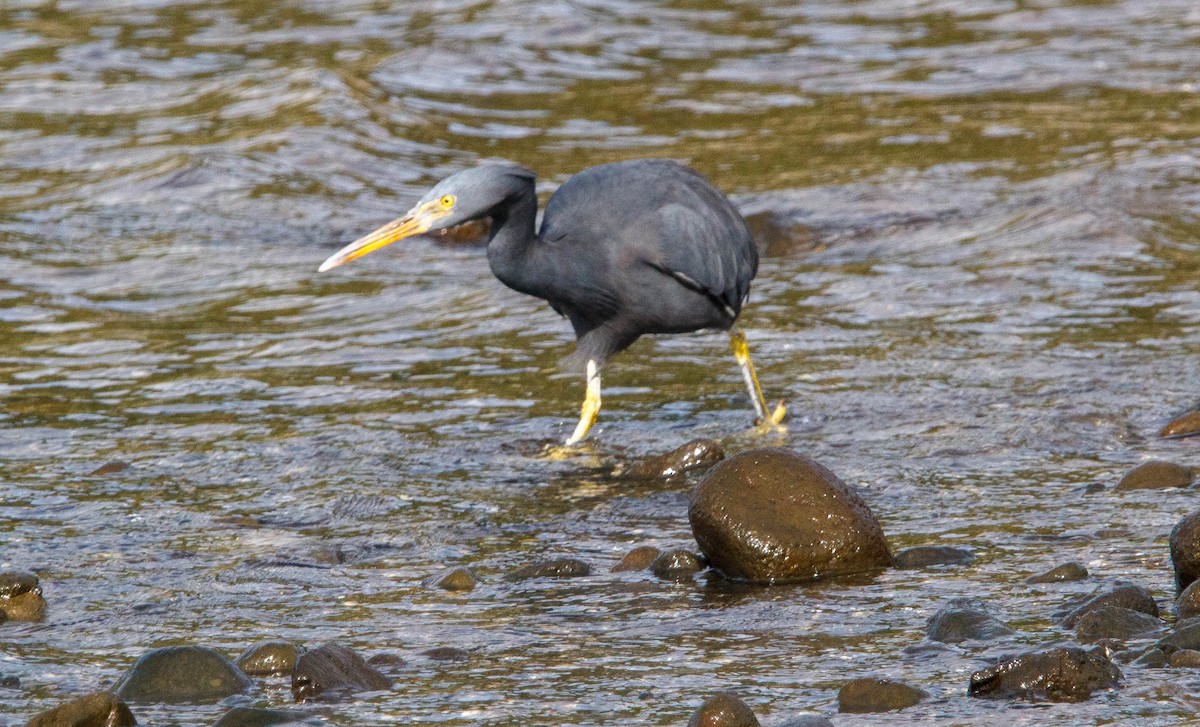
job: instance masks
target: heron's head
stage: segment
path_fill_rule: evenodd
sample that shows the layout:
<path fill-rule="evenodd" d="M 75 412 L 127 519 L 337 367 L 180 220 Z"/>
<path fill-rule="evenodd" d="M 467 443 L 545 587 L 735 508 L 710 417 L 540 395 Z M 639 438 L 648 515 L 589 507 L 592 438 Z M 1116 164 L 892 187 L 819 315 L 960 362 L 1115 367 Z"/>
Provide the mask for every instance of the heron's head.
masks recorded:
<path fill-rule="evenodd" d="M 319 271 L 326 271 L 402 239 L 427 232 L 444 230 L 477 219 L 492 216 L 497 209 L 523 194 L 532 194 L 535 181 L 534 173 L 518 164 L 490 162 L 480 166 L 462 171 L 444 179 L 427 192 L 415 206 L 404 215 L 346 246 L 330 257 L 320 266 Z"/>

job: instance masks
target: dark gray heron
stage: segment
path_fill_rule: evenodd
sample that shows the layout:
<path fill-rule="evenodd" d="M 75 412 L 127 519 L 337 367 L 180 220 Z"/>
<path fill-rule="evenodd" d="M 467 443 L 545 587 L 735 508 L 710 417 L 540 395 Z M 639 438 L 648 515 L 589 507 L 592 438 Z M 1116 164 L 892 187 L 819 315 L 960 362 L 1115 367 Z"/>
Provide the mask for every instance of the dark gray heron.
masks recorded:
<path fill-rule="evenodd" d="M 601 404 L 601 369 L 605 362 L 644 334 L 679 333 L 708 329 L 727 330 L 754 407 L 758 426 L 779 429 L 786 412 L 782 402 L 769 411 L 752 364 L 746 339 L 736 323 L 758 265 L 758 252 L 743 219 L 727 198 L 696 171 L 668 160 L 637 160 L 593 166 L 569 178 L 549 199 L 539 233 L 534 231 L 537 211 L 536 174 L 517 164 L 492 162 L 454 174 L 435 185 L 408 213 L 339 250 L 319 267 L 325 271 L 407 237 L 487 218 L 491 221 L 487 255 L 493 274 L 509 288 L 546 300 L 554 310 L 570 320 L 577 338 L 576 358 L 586 367 L 586 393 L 579 422 L 566 445 L 583 441 L 596 420 Z"/>

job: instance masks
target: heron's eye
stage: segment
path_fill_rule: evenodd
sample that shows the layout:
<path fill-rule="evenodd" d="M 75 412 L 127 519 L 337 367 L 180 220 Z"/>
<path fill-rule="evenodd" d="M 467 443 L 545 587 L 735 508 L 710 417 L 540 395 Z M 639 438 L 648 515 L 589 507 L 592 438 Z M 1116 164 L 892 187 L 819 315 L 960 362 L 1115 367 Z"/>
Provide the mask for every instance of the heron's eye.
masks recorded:
<path fill-rule="evenodd" d="M 455 196 L 451 195 L 444 195 L 440 200 L 440 206 L 444 209 L 448 209 L 454 206 L 456 200 Z"/>

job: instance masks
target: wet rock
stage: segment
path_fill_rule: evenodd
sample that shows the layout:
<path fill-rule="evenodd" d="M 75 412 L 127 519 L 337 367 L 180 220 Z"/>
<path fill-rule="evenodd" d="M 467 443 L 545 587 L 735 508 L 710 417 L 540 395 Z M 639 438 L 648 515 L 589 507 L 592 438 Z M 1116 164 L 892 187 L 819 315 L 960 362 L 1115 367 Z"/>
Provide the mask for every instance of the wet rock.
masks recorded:
<path fill-rule="evenodd" d="M 1125 475 L 1116 486 L 1116 490 L 1180 488 L 1190 486 L 1194 478 L 1193 470 L 1189 467 L 1165 461 L 1148 461 L 1136 467 Z"/>
<path fill-rule="evenodd" d="M 759 727 L 760 724 L 750 707 L 732 692 L 720 692 L 709 698 L 693 714 L 688 723 L 688 727 Z"/>
<path fill-rule="evenodd" d="M 244 693 L 254 688 L 252 680 L 224 656 L 214 649 L 198 646 L 179 646 L 156 649 L 144 654 L 118 681 L 112 691 L 120 699 L 131 702 L 156 703 L 213 703 L 231 695 Z"/>
<path fill-rule="evenodd" d="M 454 647 L 437 647 L 421 652 L 422 655 L 432 660 L 439 661 L 463 661 L 468 660 L 470 656 L 470 652 L 465 649 Z"/>
<path fill-rule="evenodd" d="M 1168 658 L 1165 652 L 1161 649 L 1157 647 L 1152 647 L 1133 662 L 1137 666 L 1145 668 L 1164 668 L 1168 666 Z"/>
<path fill-rule="evenodd" d="M 46 613 L 47 605 L 43 597 L 38 577 L 33 573 L 22 571 L 9 571 L 0 574 L 0 610 L 4 615 L 4 620 L 19 621 L 37 621 L 43 619 Z"/>
<path fill-rule="evenodd" d="M 933 641 L 948 643 L 959 643 L 970 640 L 984 641 L 1011 635 L 1015 632 L 992 614 L 986 605 L 977 599 L 961 598 L 952 600 L 931 618 L 928 625 L 928 638 Z"/>
<path fill-rule="evenodd" d="M 0 675 L 0 688 L 9 689 L 20 689 L 20 681 L 19 677 L 12 675 Z"/>
<path fill-rule="evenodd" d="M 829 470 L 809 458 L 783 448 L 749 450 L 733 456 L 714 466 L 695 488 L 690 498 L 689 518 L 696 541 L 710 565 L 728 579 L 758 583 L 794 582 L 888 567 L 893 562 L 882 529 L 864 501 Z"/>
<path fill-rule="evenodd" d="M 212 727 L 318 727 L 327 724 L 314 716 L 300 711 L 241 707 L 234 707 L 223 715 Z"/>
<path fill-rule="evenodd" d="M 800 715 L 787 719 L 776 727 L 834 727 L 833 723 L 826 717 L 818 715 Z"/>
<path fill-rule="evenodd" d="M 1182 622 L 1177 623 L 1174 631 L 1157 642 L 1156 647 L 1169 657 L 1178 650 L 1200 650 L 1200 619 L 1189 619 Z"/>
<path fill-rule="evenodd" d="M 1192 411 L 1175 418 L 1162 428 L 1158 433 L 1160 437 L 1175 438 L 1182 438 L 1200 434 L 1200 411 Z"/>
<path fill-rule="evenodd" d="M 632 478 L 643 479 L 672 479 L 691 472 L 700 473 L 706 471 L 718 462 L 725 458 L 725 451 L 718 442 L 706 439 L 694 439 L 666 454 L 648 457 L 631 465 L 625 475 Z"/>
<path fill-rule="evenodd" d="M 448 591 L 460 592 L 473 590 L 478 583 L 478 579 L 467 567 L 455 567 L 426 579 L 426 585 Z"/>
<path fill-rule="evenodd" d="M 1086 579 L 1089 574 L 1085 566 L 1075 561 L 1070 561 L 1039 574 L 1027 578 L 1025 583 L 1038 584 L 1077 581 Z"/>
<path fill-rule="evenodd" d="M 916 569 L 942 565 L 966 565 L 971 563 L 975 560 L 975 556 L 970 550 L 949 546 L 917 546 L 898 552 L 895 557 L 895 566 L 899 569 Z"/>
<path fill-rule="evenodd" d="M 129 708 L 112 694 L 107 692 L 98 692 L 81 697 L 36 715 L 27 723 L 25 727 L 134 727 L 137 723 Z"/>
<path fill-rule="evenodd" d="M 658 548 L 651 546 L 638 546 L 625 555 L 621 561 L 612 568 L 612 572 L 638 571 L 646 569 L 662 553 Z"/>
<path fill-rule="evenodd" d="M 1200 576 L 1200 510 L 1187 516 L 1177 523 L 1170 534 L 1169 541 L 1170 554 L 1175 574 L 1177 592 L 1181 592 Z"/>
<path fill-rule="evenodd" d="M 563 558 L 538 561 L 508 574 L 504 580 L 515 582 L 539 578 L 561 578 L 580 577 L 589 575 L 591 571 L 590 566 L 585 562 L 571 558 Z"/>
<path fill-rule="evenodd" d="M 1121 641 L 1155 631 L 1165 626 L 1159 618 L 1139 611 L 1112 605 L 1102 605 L 1084 612 L 1075 621 L 1076 635 L 1080 642 L 1089 644 L 1108 639 Z"/>
<path fill-rule="evenodd" d="M 1076 702 L 1088 699 L 1095 690 L 1116 687 L 1122 676 L 1118 668 L 1107 658 L 1075 646 L 1067 646 L 1023 654 L 988 669 L 977 671 L 971 675 L 968 691 L 970 696 L 989 698 L 1014 698 L 1063 702 Z"/>
<path fill-rule="evenodd" d="M 258 643 L 249 647 L 239 655 L 235 661 L 236 665 L 246 674 L 252 676 L 286 676 L 291 674 L 294 669 L 296 661 L 302 650 L 291 642 L 280 640 L 272 640 Z"/>
<path fill-rule="evenodd" d="M 929 696 L 925 691 L 894 680 L 875 678 L 861 678 L 849 682 L 842 687 L 838 695 L 838 711 L 844 713 L 874 713 L 895 711 L 914 706 Z"/>
<path fill-rule="evenodd" d="M 407 666 L 407 661 L 397 654 L 387 652 L 373 655 L 366 660 L 368 664 L 386 673 L 394 673 Z"/>
<path fill-rule="evenodd" d="M 359 692 L 388 689 L 393 681 L 370 665 L 360 656 L 347 648 L 334 644 L 324 644 L 299 656 L 292 678 L 292 694 L 295 701 L 338 701 Z"/>
<path fill-rule="evenodd" d="M 698 556 L 685 549 L 676 549 L 659 555 L 650 565 L 650 571 L 656 576 L 663 579 L 688 579 L 705 568 L 704 564 Z"/>
<path fill-rule="evenodd" d="M 104 476 L 121 472 L 130 467 L 130 463 L 120 460 L 114 460 L 101 465 L 89 473 L 90 476 Z"/>
<path fill-rule="evenodd" d="M 1075 628 L 1077 621 L 1088 612 L 1106 606 L 1114 606 L 1134 610 L 1158 618 L 1160 614 L 1156 601 L 1147 591 L 1139 586 L 1125 583 L 1095 594 L 1086 598 L 1083 603 L 1069 610 L 1062 618 L 1062 624 L 1068 628 Z"/>
<path fill-rule="evenodd" d="M 1171 668 L 1186 668 L 1193 669 L 1200 668 L 1200 651 L 1191 649 L 1185 649 L 1174 652 L 1168 659 L 1168 663 Z"/>
<path fill-rule="evenodd" d="M 1200 581 L 1193 581 L 1179 595 L 1175 603 L 1175 612 L 1177 619 L 1185 619 L 1200 615 L 1200 585 Z"/>

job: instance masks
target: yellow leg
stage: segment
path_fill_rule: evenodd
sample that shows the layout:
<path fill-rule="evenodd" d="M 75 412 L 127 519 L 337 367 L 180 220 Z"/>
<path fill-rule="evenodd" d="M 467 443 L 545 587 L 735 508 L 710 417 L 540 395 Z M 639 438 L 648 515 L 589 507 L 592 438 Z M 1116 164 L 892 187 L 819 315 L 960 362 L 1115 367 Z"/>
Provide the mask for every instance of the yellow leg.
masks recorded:
<path fill-rule="evenodd" d="M 731 350 L 739 364 L 751 398 L 756 414 L 756 424 L 765 428 L 781 428 L 780 424 L 786 415 L 786 409 L 782 401 L 777 404 L 774 410 L 768 414 L 768 408 L 751 360 L 748 344 L 744 333 L 735 326 L 729 330 Z"/>
<path fill-rule="evenodd" d="M 588 360 L 587 365 L 587 383 L 585 399 L 582 406 L 580 419 L 572 435 L 565 443 L 568 446 L 576 444 L 585 438 L 597 419 L 601 406 L 601 380 L 598 365 L 594 360 Z"/>

